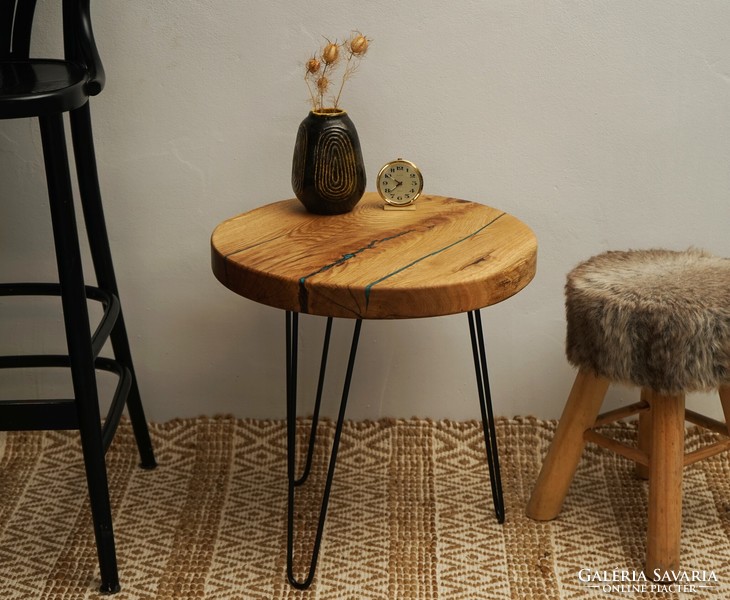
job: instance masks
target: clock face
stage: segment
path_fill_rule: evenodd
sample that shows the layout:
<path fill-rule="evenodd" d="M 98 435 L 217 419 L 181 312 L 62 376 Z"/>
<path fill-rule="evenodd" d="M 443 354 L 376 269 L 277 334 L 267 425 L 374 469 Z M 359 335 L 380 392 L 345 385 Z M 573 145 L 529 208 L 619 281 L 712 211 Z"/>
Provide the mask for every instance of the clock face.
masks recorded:
<path fill-rule="evenodd" d="M 423 178 L 420 171 L 416 165 L 409 161 L 400 159 L 385 164 L 379 173 L 376 182 L 378 192 L 387 203 L 398 206 L 404 206 L 413 203 L 421 193 L 423 186 Z"/>

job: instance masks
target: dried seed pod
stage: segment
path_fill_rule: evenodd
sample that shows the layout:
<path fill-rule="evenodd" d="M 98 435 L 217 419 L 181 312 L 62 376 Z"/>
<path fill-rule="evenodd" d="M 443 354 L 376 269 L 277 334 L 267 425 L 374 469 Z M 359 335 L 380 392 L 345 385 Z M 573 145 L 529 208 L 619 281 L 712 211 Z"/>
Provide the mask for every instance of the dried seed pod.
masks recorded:
<path fill-rule="evenodd" d="M 322 94 L 326 91 L 328 87 L 330 82 L 327 78 L 323 76 L 318 79 L 316 83 L 317 83 L 317 87 L 320 93 Z"/>
<path fill-rule="evenodd" d="M 339 57 L 339 45 L 335 43 L 329 42 L 324 48 L 322 52 L 322 59 L 327 65 L 331 65 L 337 61 Z"/>
<path fill-rule="evenodd" d="M 368 49 L 369 41 L 363 34 L 358 34 L 350 40 L 349 45 L 352 54 L 360 56 L 364 55 Z"/>
<path fill-rule="evenodd" d="M 307 61 L 306 65 L 306 69 L 309 74 L 315 74 L 320 71 L 321 64 L 319 60 L 313 57 Z"/>

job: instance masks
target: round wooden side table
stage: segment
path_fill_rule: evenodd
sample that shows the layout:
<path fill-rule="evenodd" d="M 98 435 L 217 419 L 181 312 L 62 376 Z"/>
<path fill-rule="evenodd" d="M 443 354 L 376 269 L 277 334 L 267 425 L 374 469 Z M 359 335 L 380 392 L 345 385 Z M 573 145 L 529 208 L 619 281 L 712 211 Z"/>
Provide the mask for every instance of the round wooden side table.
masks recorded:
<path fill-rule="evenodd" d="M 367 193 L 351 213 L 333 216 L 313 215 L 296 200 L 285 200 L 267 205 L 222 222 L 214 231 L 211 240 L 213 273 L 222 284 L 241 296 L 286 311 L 286 355 L 288 484 L 287 577 L 292 585 L 303 590 L 313 581 L 362 322 L 366 319 L 393 319 L 430 317 L 467 312 L 495 514 L 500 523 L 504 521 L 504 507 L 482 325 L 479 309 L 503 301 L 526 287 L 536 272 L 537 242 L 532 230 L 518 219 L 496 208 L 460 199 L 427 195 L 420 198 L 413 210 L 386 211 L 376 193 Z M 293 527 L 295 488 L 306 482 L 312 457 L 333 317 L 356 320 L 309 571 L 302 581 L 293 575 Z M 306 462 L 301 476 L 295 474 L 298 315 L 302 313 L 328 317 Z"/>

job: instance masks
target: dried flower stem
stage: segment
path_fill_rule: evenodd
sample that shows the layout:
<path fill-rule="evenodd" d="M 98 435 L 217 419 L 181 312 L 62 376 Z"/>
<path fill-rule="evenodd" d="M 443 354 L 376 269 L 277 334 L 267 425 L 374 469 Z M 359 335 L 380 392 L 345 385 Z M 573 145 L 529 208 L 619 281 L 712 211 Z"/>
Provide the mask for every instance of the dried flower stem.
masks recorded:
<path fill-rule="evenodd" d="M 348 56 L 340 86 L 337 96 L 335 97 L 333 107 L 337 109 L 339 102 L 345 82 L 349 79 L 358 65 L 354 65 L 351 69 L 351 63 L 353 56 L 351 51 Z"/>
<path fill-rule="evenodd" d="M 319 81 L 321 82 L 325 82 L 325 85 L 318 85 L 319 93 L 319 103 L 318 107 L 321 111 L 324 105 L 324 95 L 328 87 L 329 82 L 326 77 L 326 73 L 329 66 L 330 65 L 326 64 L 325 65 L 322 72 L 322 76 Z"/>
<path fill-rule="evenodd" d="M 313 107 L 316 107 L 316 102 L 315 95 L 312 89 L 312 86 L 310 82 L 310 78 L 309 74 L 306 74 L 304 79 L 307 86 L 312 104 Z"/>
<path fill-rule="evenodd" d="M 367 51 L 370 40 L 359 32 L 355 32 L 344 42 L 333 42 L 326 38 L 327 42 L 320 50 L 319 54 L 313 56 L 307 61 L 304 79 L 307 86 L 314 111 L 319 111 L 325 109 L 325 95 L 329 89 L 332 75 L 341 61 L 341 51 L 347 51 L 347 56 L 340 84 L 337 95 L 333 97 L 333 109 L 338 108 L 345 82 L 353 75 L 359 65 L 359 61 Z"/>
<path fill-rule="evenodd" d="M 320 71 L 321 65 L 320 61 L 314 56 L 308 60 L 306 64 L 306 69 L 304 78 L 310 94 L 311 101 L 313 106 L 316 106 L 316 102 L 315 95 L 312 89 L 311 81 L 318 72 Z"/>

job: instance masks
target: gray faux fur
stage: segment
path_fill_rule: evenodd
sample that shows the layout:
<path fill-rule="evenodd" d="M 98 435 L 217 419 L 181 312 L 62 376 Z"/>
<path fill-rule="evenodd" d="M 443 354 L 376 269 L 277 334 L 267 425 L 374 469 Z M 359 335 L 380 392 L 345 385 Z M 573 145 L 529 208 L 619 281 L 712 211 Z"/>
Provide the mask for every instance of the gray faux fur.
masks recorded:
<path fill-rule="evenodd" d="M 655 249 L 649 250 L 605 252 L 582 263 L 568 273 L 566 291 L 567 340 L 566 351 L 568 359 L 573 365 L 586 368 L 611 380 L 630 383 L 668 394 L 711 389 L 730 382 L 730 259 L 720 258 L 695 249 L 679 252 Z"/>

